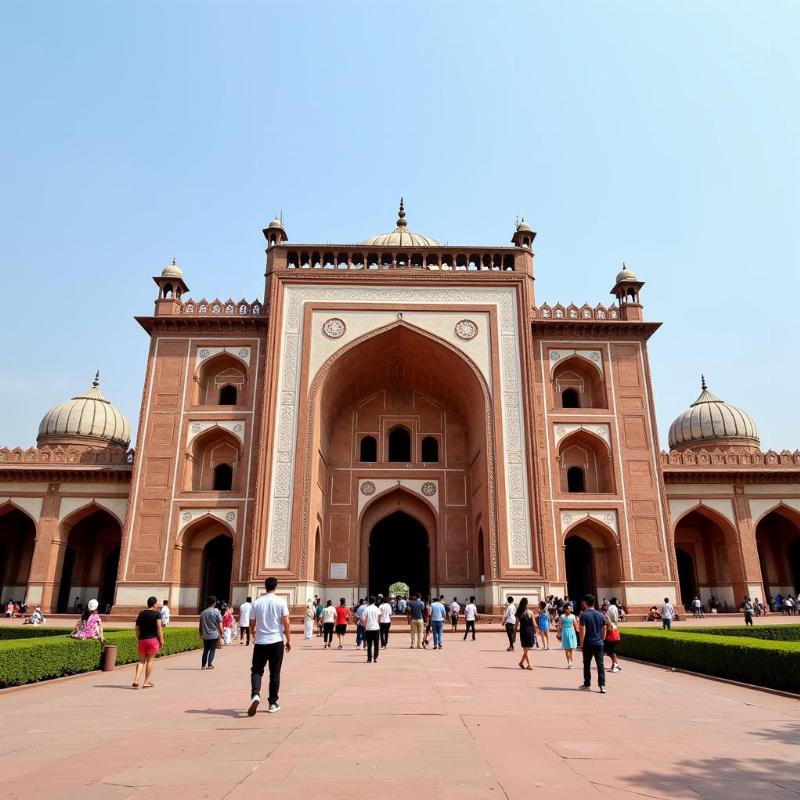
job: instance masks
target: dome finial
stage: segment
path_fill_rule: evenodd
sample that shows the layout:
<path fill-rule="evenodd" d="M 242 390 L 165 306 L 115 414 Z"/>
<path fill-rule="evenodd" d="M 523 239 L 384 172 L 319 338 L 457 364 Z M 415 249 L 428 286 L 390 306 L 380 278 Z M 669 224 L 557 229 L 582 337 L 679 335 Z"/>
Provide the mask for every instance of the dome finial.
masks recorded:
<path fill-rule="evenodd" d="M 707 386 L 705 378 L 703 374 L 701 374 L 701 388 L 702 392 L 707 390 Z"/>
<path fill-rule="evenodd" d="M 401 196 L 400 201 L 397 223 L 397 227 L 406 227 L 407 223 L 405 219 L 404 200 Z"/>
<path fill-rule="evenodd" d="M 95 388 L 99 387 L 100 381 L 99 374 L 100 376 L 99 370 L 97 370 L 93 381 L 92 384 Z"/>

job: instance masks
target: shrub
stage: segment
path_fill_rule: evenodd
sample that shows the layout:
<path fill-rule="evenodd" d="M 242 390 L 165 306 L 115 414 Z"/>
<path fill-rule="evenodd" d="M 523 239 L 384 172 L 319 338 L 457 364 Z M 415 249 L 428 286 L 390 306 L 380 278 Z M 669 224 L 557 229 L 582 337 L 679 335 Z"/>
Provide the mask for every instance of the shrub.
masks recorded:
<path fill-rule="evenodd" d="M 668 666 L 771 688 L 800 693 L 800 642 L 762 640 L 736 635 L 730 636 L 719 634 L 624 628 L 618 647 L 618 654 Z"/>
<path fill-rule="evenodd" d="M 763 640 L 786 641 L 800 641 L 800 625 L 755 625 L 753 626 L 743 626 L 712 628 L 682 628 L 681 632 L 705 633 L 717 636 L 728 636 L 743 637 Z"/>
<path fill-rule="evenodd" d="M 32 639 L 57 636 L 67 636 L 72 630 L 72 628 L 62 627 L 49 627 L 45 625 L 36 626 L 32 625 L 25 625 L 17 627 L 0 627 L 0 641 L 8 640 L 27 639 Z"/>
<path fill-rule="evenodd" d="M 0 688 L 35 682 L 99 669 L 102 647 L 100 642 L 75 640 L 69 637 L 37 636 L 31 638 L 0 641 Z M 177 653 L 200 648 L 201 642 L 196 628 L 175 628 L 164 630 L 165 645 L 159 656 Z M 107 631 L 105 644 L 118 646 L 117 665 L 138 661 L 137 643 L 133 629 Z"/>

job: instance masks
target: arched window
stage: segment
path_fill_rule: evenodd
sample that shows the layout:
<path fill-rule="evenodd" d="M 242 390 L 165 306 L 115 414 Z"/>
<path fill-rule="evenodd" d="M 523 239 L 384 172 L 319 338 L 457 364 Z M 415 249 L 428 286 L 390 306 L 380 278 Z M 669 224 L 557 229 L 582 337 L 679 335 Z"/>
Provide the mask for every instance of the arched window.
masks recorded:
<path fill-rule="evenodd" d="M 567 469 L 567 488 L 568 492 L 585 492 L 584 473 L 582 468 L 574 466 Z"/>
<path fill-rule="evenodd" d="M 214 471 L 213 490 L 227 491 L 232 489 L 233 470 L 230 465 L 223 463 L 215 466 Z"/>
<path fill-rule="evenodd" d="M 229 384 L 222 387 L 219 392 L 219 405 L 236 405 L 237 401 L 237 388 L 234 386 Z"/>
<path fill-rule="evenodd" d="M 377 461 L 377 441 L 375 437 L 371 436 L 364 436 L 360 442 L 360 453 L 359 460 L 362 462 L 373 462 Z"/>
<path fill-rule="evenodd" d="M 411 462 L 411 439 L 409 431 L 406 428 L 398 426 L 390 431 L 389 436 L 389 455 L 388 460 L 391 462 Z"/>
<path fill-rule="evenodd" d="M 434 463 L 439 461 L 438 444 L 438 440 L 434 437 L 429 437 L 423 438 L 421 445 L 421 461 L 424 462 Z"/>
<path fill-rule="evenodd" d="M 576 389 L 572 388 L 568 388 L 562 391 L 562 408 L 581 408 L 580 400 L 580 396 Z"/>

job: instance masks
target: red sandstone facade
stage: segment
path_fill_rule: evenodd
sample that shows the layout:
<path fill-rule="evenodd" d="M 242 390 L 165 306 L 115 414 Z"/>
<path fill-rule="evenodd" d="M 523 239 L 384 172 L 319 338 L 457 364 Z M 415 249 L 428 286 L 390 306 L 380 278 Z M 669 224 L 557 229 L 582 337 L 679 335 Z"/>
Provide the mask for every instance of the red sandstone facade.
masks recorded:
<path fill-rule="evenodd" d="M 150 594 L 169 599 L 173 612 L 194 613 L 207 592 L 238 601 L 260 593 L 264 577 L 274 573 L 292 606 L 316 594 L 350 601 L 402 579 L 420 591 L 476 596 L 485 608 L 498 608 L 507 592 L 531 599 L 590 591 L 641 608 L 667 597 L 712 596 L 734 608 L 745 594 L 756 597 L 797 590 L 800 579 L 800 452 L 760 453 L 754 427 L 740 433 L 729 407 L 709 394 L 696 413 L 714 412 L 709 434 L 694 417 L 684 420 L 681 442 L 669 453 L 660 453 L 646 343 L 660 325 L 644 321 L 639 294 L 643 284 L 626 268 L 616 277 L 614 305 L 537 306 L 534 296 L 533 232 L 522 222 L 507 248 L 447 247 L 407 232 L 402 211 L 396 231 L 358 246 L 290 244 L 278 219 L 264 231 L 268 244 L 264 302 L 188 300 L 181 270 L 173 265 L 154 279 L 159 289 L 153 316 L 136 318 L 151 337 L 135 455 L 116 442 L 60 431 L 58 414 L 37 450 L 0 449 L 0 542 L 2 594 L 54 611 L 96 597 L 123 612 L 135 609 Z"/>

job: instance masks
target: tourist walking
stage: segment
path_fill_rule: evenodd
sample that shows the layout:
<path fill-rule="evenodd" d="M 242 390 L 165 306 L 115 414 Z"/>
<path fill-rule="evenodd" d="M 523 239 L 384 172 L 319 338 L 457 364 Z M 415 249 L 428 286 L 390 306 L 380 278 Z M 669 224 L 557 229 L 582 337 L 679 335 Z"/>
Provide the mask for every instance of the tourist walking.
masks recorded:
<path fill-rule="evenodd" d="M 452 631 L 456 632 L 457 628 L 458 618 L 461 609 L 456 597 L 455 596 L 450 604 L 449 608 L 451 627 Z"/>
<path fill-rule="evenodd" d="M 234 618 L 231 607 L 227 605 L 223 605 L 222 611 L 223 627 L 223 641 L 226 646 L 232 644 L 232 638 L 234 622 Z"/>
<path fill-rule="evenodd" d="M 217 598 L 212 595 L 207 598 L 206 609 L 200 614 L 199 625 L 199 633 L 203 643 L 203 649 L 201 665 L 201 669 L 214 669 L 213 662 L 217 648 L 222 646 L 223 628 L 223 620 L 222 615 L 217 607 Z"/>
<path fill-rule="evenodd" d="M 537 617 L 537 628 L 542 640 L 542 648 L 549 651 L 549 641 L 550 617 L 545 601 L 539 602 L 539 609 Z M 534 643 L 538 648 L 538 643 L 536 640 L 536 629 L 534 632 Z"/>
<path fill-rule="evenodd" d="M 432 605 L 431 600 L 431 596 L 428 596 L 425 603 L 425 608 L 424 615 L 425 625 L 423 643 L 423 648 L 427 648 L 431 631 L 431 609 Z"/>
<path fill-rule="evenodd" d="M 362 623 L 364 627 L 364 635 L 366 644 L 367 658 L 367 663 L 377 663 L 380 647 L 380 619 L 381 613 L 376 603 L 376 598 L 370 595 L 368 603 L 365 607 L 362 617 Z"/>
<path fill-rule="evenodd" d="M 670 603 L 668 597 L 665 597 L 661 610 L 662 629 L 667 630 L 671 630 L 671 625 L 675 615 L 674 607 Z"/>
<path fill-rule="evenodd" d="M 522 597 L 516 612 L 515 629 L 519 634 L 520 644 L 522 648 L 522 656 L 518 664 L 519 668 L 531 670 L 532 666 L 530 661 L 529 654 L 530 649 L 533 648 L 536 634 L 535 630 L 536 622 L 533 612 L 528 609 L 528 602 L 527 597 Z"/>
<path fill-rule="evenodd" d="M 474 596 L 470 596 L 469 601 L 466 605 L 464 610 L 465 622 L 465 627 L 464 640 L 466 640 L 469 633 L 471 632 L 472 636 L 472 641 L 476 641 L 475 625 L 477 617 L 477 609 Z"/>
<path fill-rule="evenodd" d="M 315 623 L 317 631 L 317 637 L 322 637 L 323 631 L 323 625 L 322 618 L 323 606 L 321 598 L 317 597 L 315 600 Z"/>
<path fill-rule="evenodd" d="M 168 604 L 168 600 L 164 599 L 162 603 L 161 608 L 159 612 L 161 620 L 162 628 L 164 628 L 168 626 L 170 619 L 170 610 Z"/>
<path fill-rule="evenodd" d="M 591 661 L 595 660 L 598 676 L 598 684 L 600 693 L 606 693 L 605 682 L 604 651 L 604 642 L 606 631 L 606 624 L 605 617 L 595 607 L 596 600 L 592 594 L 586 594 L 582 601 L 582 612 L 579 619 L 580 631 L 580 642 L 583 652 L 583 668 L 584 678 L 583 683 L 579 688 L 583 690 L 589 690 L 591 685 Z"/>
<path fill-rule="evenodd" d="M 309 640 L 313 637 L 314 622 L 316 615 L 316 607 L 312 599 L 308 599 L 304 617 L 304 633 L 305 639 Z"/>
<path fill-rule="evenodd" d="M 561 641 L 561 646 L 564 651 L 568 669 L 572 669 L 573 665 L 574 653 L 577 648 L 576 616 L 573 613 L 572 604 L 568 602 L 563 605 L 563 612 L 559 618 L 559 628 L 557 636 Z"/>
<path fill-rule="evenodd" d="M 288 653 L 291 649 L 289 612 L 286 600 L 276 595 L 277 578 L 271 576 L 265 580 L 266 594 L 258 598 L 253 604 L 250 625 L 254 640 L 251 668 L 251 702 L 247 712 L 249 716 L 255 715 L 260 701 L 261 688 L 265 665 L 269 670 L 268 703 L 268 713 L 274 713 L 280 711 L 279 698 L 280 679 L 284 652 Z"/>
<path fill-rule="evenodd" d="M 612 663 L 611 670 L 612 673 L 618 672 L 622 670 L 616 654 L 617 645 L 621 638 L 618 626 L 618 614 L 612 615 L 611 610 L 611 606 L 605 615 L 606 627 L 606 633 L 604 643 L 604 654 L 610 658 Z"/>
<path fill-rule="evenodd" d="M 703 607 L 702 602 L 699 597 L 695 596 L 692 602 L 693 616 L 695 618 L 704 618 Z"/>
<path fill-rule="evenodd" d="M 424 627 L 425 605 L 420 598 L 419 594 L 415 593 L 407 606 L 407 612 L 409 620 L 410 630 L 410 649 L 421 649 Z"/>
<path fill-rule="evenodd" d="M 506 651 L 513 651 L 515 642 L 516 614 L 517 609 L 512 595 L 507 597 L 507 605 L 504 612 L 503 619 L 503 623 L 508 639 L 509 645 Z"/>
<path fill-rule="evenodd" d="M 361 597 L 355 611 L 356 633 L 356 647 L 359 648 L 364 644 L 364 628 L 362 622 L 361 622 L 366 605 L 365 600 Z"/>
<path fill-rule="evenodd" d="M 742 608 L 744 615 L 744 624 L 746 625 L 753 626 L 753 605 L 749 597 L 746 596 L 743 601 Z"/>
<path fill-rule="evenodd" d="M 246 638 L 246 646 L 250 646 L 250 619 L 252 608 L 252 598 L 248 595 L 245 601 L 240 605 L 239 610 L 240 646 L 244 644 Z"/>
<path fill-rule="evenodd" d="M 135 624 L 135 629 L 138 646 L 138 661 L 136 666 L 134 680 L 132 684 L 132 688 L 138 688 L 143 674 L 143 688 L 150 688 L 154 685 L 151 680 L 155 656 L 164 643 L 163 633 L 160 614 L 155 608 L 158 599 L 154 596 L 147 598 L 147 607 L 138 614 Z"/>
<path fill-rule="evenodd" d="M 443 628 L 447 613 L 445 606 L 443 602 L 444 596 L 442 595 L 439 599 L 435 599 L 431 604 L 430 615 L 430 620 L 433 636 L 433 650 L 442 649 L 442 638 Z"/>
<path fill-rule="evenodd" d="M 391 625 L 392 606 L 385 597 L 382 603 L 378 606 L 380 615 L 379 622 L 381 648 L 388 647 L 389 634 Z"/>
<path fill-rule="evenodd" d="M 345 598 L 340 598 L 339 606 L 336 609 L 336 632 L 338 643 L 338 649 L 342 649 L 347 628 L 348 621 L 350 620 L 350 611 L 347 607 Z"/>
<path fill-rule="evenodd" d="M 327 600 L 321 616 L 323 629 L 323 649 L 329 649 L 332 645 L 337 613 L 336 609 L 332 604 L 332 600 Z"/>

